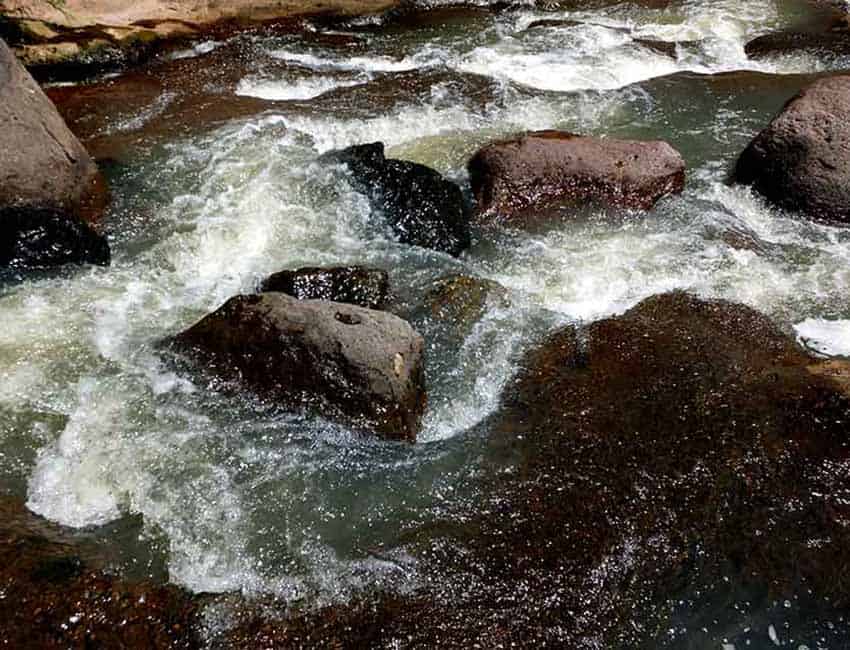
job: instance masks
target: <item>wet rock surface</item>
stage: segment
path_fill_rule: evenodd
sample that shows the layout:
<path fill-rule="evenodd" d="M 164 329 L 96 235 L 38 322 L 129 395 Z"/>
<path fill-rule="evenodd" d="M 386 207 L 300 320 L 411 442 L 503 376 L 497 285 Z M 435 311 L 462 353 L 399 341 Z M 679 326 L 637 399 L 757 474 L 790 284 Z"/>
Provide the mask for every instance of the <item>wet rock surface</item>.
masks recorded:
<path fill-rule="evenodd" d="M 816 81 L 793 98 L 770 124 L 754 138 L 738 159 L 734 175 L 737 182 L 750 185 L 774 203 L 788 210 L 798 211 L 817 219 L 842 222 L 850 222 L 850 167 L 847 162 L 850 154 L 850 76 L 839 75 Z"/>
<path fill-rule="evenodd" d="M 327 417 L 343 420 L 358 429 L 373 431 L 389 439 L 415 440 L 425 402 L 422 370 L 423 340 L 406 321 L 390 314 L 339 303 L 313 300 L 301 301 L 281 293 L 266 293 L 258 295 L 234 297 L 218 310 L 177 336 L 172 343 L 198 360 L 209 364 L 211 372 L 242 384 L 288 408 L 317 410 Z"/>
<path fill-rule="evenodd" d="M 110 261 L 110 251 L 107 239 L 73 214 L 60 210 L 45 208 L 9 207 L 0 209 L 0 267 L 10 268 L 15 270 L 42 269 L 68 264 L 90 263 L 100 265 L 108 265 Z"/>
<path fill-rule="evenodd" d="M 260 292 L 280 292 L 299 299 L 317 299 L 350 304 L 369 309 L 382 309 L 389 293 L 389 279 L 386 271 L 359 266 L 348 266 L 344 267 L 306 267 L 294 270 L 286 270 L 273 274 L 261 283 Z"/>
<path fill-rule="evenodd" d="M 850 56 L 850 30 L 843 28 L 822 32 L 808 32 L 786 31 L 769 33 L 756 38 L 746 44 L 745 49 L 747 56 L 756 60 L 802 52 L 827 60 L 836 57 L 843 57 Z"/>
<path fill-rule="evenodd" d="M 0 206 L 25 205 L 63 209 L 82 213 L 85 204 L 90 203 L 99 187 L 97 167 L 81 144 L 65 124 L 56 109 L 37 84 L 17 61 L 14 55 L 4 42 L 0 41 L 0 149 L 3 153 L 0 163 Z"/>
<path fill-rule="evenodd" d="M 508 304 L 507 290 L 494 281 L 465 275 L 454 275 L 444 277 L 434 282 L 425 295 L 425 303 L 431 317 L 445 328 L 449 328 L 456 337 L 463 340 L 487 311 L 488 307 Z"/>
<path fill-rule="evenodd" d="M 333 0 L 321 3 L 310 1 L 281 2 L 265 1 L 242 1 L 222 3 L 194 2 L 165 2 L 150 0 L 132 4 L 111 1 L 67 0 L 60 2 L 43 2 L 36 0 L 8 0 L 2 7 L 0 32 L 16 39 L 17 51 L 23 62 L 41 78 L 79 78 L 95 73 L 136 64 L 150 57 L 162 48 L 164 43 L 201 37 L 206 34 L 229 35 L 246 28 L 283 22 L 293 23 L 305 17 L 319 15 L 337 18 L 380 13 L 398 5 L 395 0 Z"/>
<path fill-rule="evenodd" d="M 383 142 L 355 146 L 326 154 L 322 157 L 325 162 L 345 164 L 351 172 L 356 188 L 366 194 L 375 209 L 384 216 L 401 242 L 458 256 L 470 243 L 468 216 L 463 197 L 458 186 L 442 177 L 438 172 L 423 165 L 407 161 L 385 158 Z"/>
<path fill-rule="evenodd" d="M 596 202 L 618 207 L 648 210 L 662 197 L 683 190 L 685 177 L 685 164 L 678 152 L 664 142 L 643 142 L 585 137 L 558 131 L 541 131 L 489 144 L 477 152 L 468 164 L 471 185 L 477 204 L 476 218 L 482 222 L 499 222 L 521 223 L 524 218 L 543 216 L 564 206 Z"/>
<path fill-rule="evenodd" d="M 376 595 L 349 606 L 300 615 L 285 621 L 242 622 L 229 632 L 242 648 L 258 643 L 306 643 L 347 638 L 378 647 L 400 638 L 412 646 L 466 647 L 470 644 L 577 647 L 681 647 L 682 639 L 667 630 L 680 599 L 687 597 L 692 617 L 681 625 L 710 624 L 721 604 L 743 598 L 774 602 L 801 591 L 839 611 L 847 606 L 845 557 L 850 538 L 842 522 L 847 513 L 840 496 L 847 472 L 849 400 L 832 378 L 809 371 L 812 359 L 762 315 L 744 306 L 674 293 L 649 298 L 623 315 L 556 332 L 524 359 L 522 372 L 505 392 L 503 408 L 483 430 L 494 431 L 485 462 L 500 466 L 512 459 L 513 471 L 483 479 L 476 512 L 442 528 L 429 527 L 411 538 L 434 573 L 420 592 L 406 596 Z M 716 638 L 705 632 L 708 646 L 735 638 L 725 629 Z"/>
<path fill-rule="evenodd" d="M 0 499 L 0 639 L 7 648 L 146 648 L 167 649 L 200 647 L 197 601 L 177 587 L 158 585 L 148 581 L 128 582 L 107 573 L 79 555 L 80 548 L 59 528 L 28 512 L 20 502 L 6 497 Z"/>

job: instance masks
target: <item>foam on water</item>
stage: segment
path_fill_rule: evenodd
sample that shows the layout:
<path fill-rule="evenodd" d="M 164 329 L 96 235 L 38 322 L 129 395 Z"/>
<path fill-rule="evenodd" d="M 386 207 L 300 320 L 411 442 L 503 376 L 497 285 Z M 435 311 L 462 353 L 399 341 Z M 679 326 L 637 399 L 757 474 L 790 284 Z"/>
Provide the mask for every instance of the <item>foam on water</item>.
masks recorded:
<path fill-rule="evenodd" d="M 369 78 L 349 79 L 342 79 L 330 77 L 314 77 L 305 79 L 293 80 L 275 80 L 247 78 L 240 81 L 236 90 L 236 94 L 270 100 L 302 100 L 314 98 L 334 89 L 359 85 L 366 82 Z"/>
<path fill-rule="evenodd" d="M 850 356 L 850 320 L 831 320 L 815 318 L 809 318 L 793 326 L 802 344 L 824 355 L 833 356 Z"/>

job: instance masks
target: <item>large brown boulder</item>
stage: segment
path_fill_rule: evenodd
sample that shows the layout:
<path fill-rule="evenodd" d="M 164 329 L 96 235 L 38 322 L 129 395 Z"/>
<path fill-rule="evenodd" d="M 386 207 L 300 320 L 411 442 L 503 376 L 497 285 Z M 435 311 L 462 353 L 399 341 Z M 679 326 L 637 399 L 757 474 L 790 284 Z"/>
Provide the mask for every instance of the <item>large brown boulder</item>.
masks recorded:
<path fill-rule="evenodd" d="M 335 302 L 315 300 L 298 300 L 282 293 L 265 293 L 257 295 L 234 297 L 217 310 L 176 337 L 174 343 L 200 361 L 208 362 L 213 373 L 245 384 L 259 394 L 278 402 L 285 408 L 310 409 L 351 424 L 358 429 L 370 430 L 390 439 L 415 440 L 425 402 L 423 379 L 423 338 L 405 321 L 388 313 Z"/>
<path fill-rule="evenodd" d="M 55 208 L 77 212 L 97 193 L 99 176 L 97 166 L 74 135 L 67 127 L 56 109 L 4 42 L 0 39 L 0 152 L 0 208 L 12 205 L 26 205 Z"/>
<path fill-rule="evenodd" d="M 521 221 L 523 217 L 537 216 L 554 211 L 566 205 L 596 201 L 612 206 L 648 210 L 662 197 L 683 190 L 685 178 L 685 164 L 681 156 L 668 143 L 617 140 L 582 136 L 556 131 L 540 131 L 489 144 L 477 152 L 468 164 L 471 185 L 477 204 L 477 216 L 480 221 Z"/>
<path fill-rule="evenodd" d="M 746 148 L 737 162 L 734 176 L 736 181 L 753 186 L 757 191 L 782 208 L 802 212 L 816 219 L 845 222 L 850 221 L 850 76 L 842 75 L 816 81 L 789 101 L 780 113 Z"/>

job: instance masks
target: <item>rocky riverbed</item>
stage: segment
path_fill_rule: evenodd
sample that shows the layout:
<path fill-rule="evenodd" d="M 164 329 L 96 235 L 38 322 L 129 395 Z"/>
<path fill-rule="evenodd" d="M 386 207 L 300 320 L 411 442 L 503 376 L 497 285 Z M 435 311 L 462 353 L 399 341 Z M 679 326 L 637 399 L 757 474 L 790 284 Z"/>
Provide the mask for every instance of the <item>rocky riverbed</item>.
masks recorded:
<path fill-rule="evenodd" d="M 1 160 L 0 221 L 6 235 L 0 263 L 0 636 L 9 647 L 308 647 L 841 648 L 849 646 L 847 502 L 850 485 L 850 242 L 845 197 L 850 165 L 850 35 L 841 6 L 804 0 L 511 3 L 231 3 L 122 3 L 70 1 L 62 7 L 15 1 L 2 6 L 3 36 L 44 85 L 44 96 L 5 50 L 0 50 L 0 138 L 22 158 Z M 109 56 L 81 56 L 100 39 Z"/>

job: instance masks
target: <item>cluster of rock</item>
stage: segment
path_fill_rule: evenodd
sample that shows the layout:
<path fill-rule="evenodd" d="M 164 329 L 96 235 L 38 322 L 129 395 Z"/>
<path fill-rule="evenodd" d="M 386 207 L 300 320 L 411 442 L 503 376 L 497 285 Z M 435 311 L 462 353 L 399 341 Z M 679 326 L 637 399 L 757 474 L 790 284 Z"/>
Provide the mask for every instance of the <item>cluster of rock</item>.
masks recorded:
<path fill-rule="evenodd" d="M 582 640 L 591 635 L 603 647 L 656 647 L 652 634 L 666 632 L 664 608 L 652 610 L 646 594 L 687 587 L 715 594 L 732 565 L 753 585 L 770 585 L 770 599 L 805 598 L 799 587 L 846 608 L 850 534 L 847 529 L 844 473 L 817 470 L 825 465 L 838 468 L 848 457 L 846 435 L 850 403 L 847 388 L 766 318 L 748 307 L 677 292 L 649 298 L 626 313 L 577 328 L 570 326 L 556 331 L 524 357 L 518 377 L 504 389 L 502 404 L 487 424 L 493 454 L 511 453 L 517 469 L 479 484 L 479 500 L 492 506 L 470 514 L 466 525 L 437 530 L 448 542 L 435 548 L 430 526 L 411 534 L 410 552 L 423 553 L 433 574 L 416 594 L 399 597 L 380 593 L 323 610 L 297 609 L 281 621 L 263 607 L 245 606 L 221 647 L 285 647 L 351 643 L 374 648 L 387 638 L 404 638 L 417 647 L 495 646 L 505 637 L 544 647 L 557 627 L 561 647 L 583 647 Z M 96 570 L 72 545 L 50 541 L 51 530 L 26 512 L 1 512 L 0 575 L 10 601 L 22 603 L 0 619 L 0 636 L 25 643 L 49 630 L 51 643 L 61 647 L 118 639 L 132 647 L 195 647 L 204 625 L 201 608 L 211 597 L 190 595 L 174 587 L 132 583 Z M 291 334 L 307 356 L 315 339 L 298 326 L 353 317 L 376 318 L 377 312 L 269 293 L 232 300 L 226 311 L 188 332 L 213 336 L 216 348 L 236 355 L 265 354 L 276 330 Z M 253 360 L 243 367 L 276 373 L 275 360 Z M 621 575 L 611 558 L 626 549 L 629 562 Z M 257 349 L 228 338 L 231 333 L 259 343 Z M 70 617 L 83 618 L 83 625 L 66 625 Z M 462 563 L 452 549 L 465 548 Z M 600 578 L 599 566 L 612 567 Z"/>
<path fill-rule="evenodd" d="M 74 262 L 109 263 L 109 249 L 105 238 L 93 228 L 92 222 L 102 204 L 103 185 L 96 165 L 84 148 L 70 131 L 48 98 L 6 45 L 0 40 L 0 149 L 4 153 L 0 159 L 0 268 L 39 268 Z"/>
<path fill-rule="evenodd" d="M 211 2 L 207 0 L 146 0 L 130 3 L 112 0 L 4 0 L 0 17 L 0 36 L 13 40 L 18 57 L 39 77 L 52 78 L 69 76 L 74 77 L 135 64 L 150 57 L 167 44 L 210 35 L 221 37 L 247 26 L 273 21 L 297 23 L 300 19 L 316 15 L 340 17 L 378 13 L 392 9 L 400 4 L 398 0 L 327 0 L 320 4 L 312 0 L 291 0 L 287 2 L 272 0 L 230 0 L 226 2 Z"/>
<path fill-rule="evenodd" d="M 814 359 L 764 317 L 745 307 L 674 293 L 648 299 L 624 315 L 557 331 L 529 354 L 488 425 L 496 442 L 516 453 L 519 471 L 489 487 L 500 507 L 452 534 L 474 556 L 466 563 L 505 582 L 486 586 L 449 611 L 436 590 L 398 608 L 382 600 L 367 617 L 342 609 L 320 621 L 307 614 L 281 625 L 235 627 L 229 634 L 248 645 L 262 636 L 267 645 L 346 640 L 354 629 L 366 645 L 378 645 L 377 632 L 425 645 L 498 645 L 506 637 L 547 640 L 526 611 L 542 611 L 540 599 L 557 588 L 564 598 L 545 625 L 584 635 L 572 613 L 592 605 L 609 624 L 639 607 L 642 586 L 691 577 L 694 568 L 719 571 L 729 561 L 784 594 L 800 581 L 843 604 L 850 538 L 839 516 L 846 508 L 835 495 L 834 478 L 807 469 L 847 458 L 846 431 L 850 403 L 845 370 Z M 286 270 L 264 279 L 257 294 L 237 296 L 169 341 L 169 346 L 211 372 L 288 410 L 308 410 L 390 440 L 415 441 L 426 402 L 424 339 L 410 323 L 387 310 L 391 293 L 386 271 L 359 266 Z M 569 213 L 575 205 L 597 203 L 617 209 L 649 210 L 663 197 L 683 191 L 686 163 L 666 142 L 624 141 L 543 130 L 492 143 L 477 152 L 467 164 L 475 207 L 468 205 L 459 186 L 421 164 L 386 157 L 382 143 L 360 145 L 325 155 L 326 163 L 346 165 L 353 186 L 367 196 L 374 211 L 401 242 L 459 256 L 471 243 L 471 224 L 516 226 Z M 90 222 L 99 186 L 97 167 L 29 76 L 0 41 L 0 142 L 9 153 L 0 163 L 0 266 L 17 268 L 53 266 L 73 262 L 108 263 L 109 247 Z M 4 541 L 0 551 L 9 557 L 0 572 L 18 600 L 33 603 L 0 622 L 4 637 L 29 642 L 14 630 L 52 628 L 58 645 L 80 643 L 80 628 L 61 627 L 73 612 L 62 603 L 66 588 L 79 609 L 97 613 L 101 638 L 124 632 L 119 620 L 130 621 L 134 641 L 156 647 L 194 646 L 197 600 L 179 590 L 146 585 L 130 587 L 107 575 L 91 571 L 50 546 L 39 557 L 17 556 L 17 547 Z M 733 176 L 781 207 L 830 221 L 850 222 L 850 75 L 818 80 L 794 98 L 740 156 Z M 425 299 L 434 318 L 457 324 L 462 337 L 490 300 L 505 300 L 504 290 L 494 283 L 458 276 L 437 281 Z M 637 549 L 633 572 L 587 592 L 607 555 L 629 544 Z M 537 584 L 542 580 L 563 581 L 529 592 L 503 627 L 492 626 L 479 613 L 506 609 L 519 584 Z"/>

